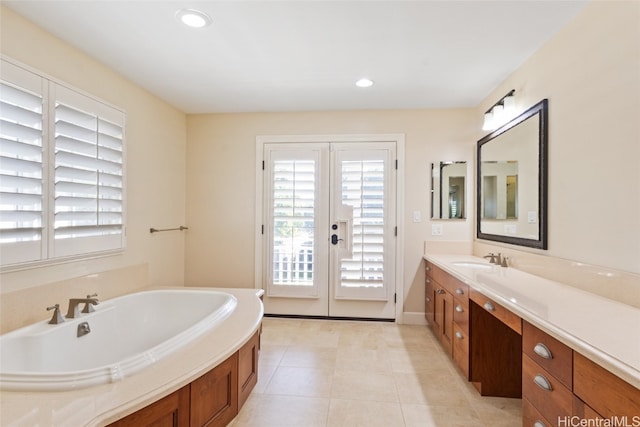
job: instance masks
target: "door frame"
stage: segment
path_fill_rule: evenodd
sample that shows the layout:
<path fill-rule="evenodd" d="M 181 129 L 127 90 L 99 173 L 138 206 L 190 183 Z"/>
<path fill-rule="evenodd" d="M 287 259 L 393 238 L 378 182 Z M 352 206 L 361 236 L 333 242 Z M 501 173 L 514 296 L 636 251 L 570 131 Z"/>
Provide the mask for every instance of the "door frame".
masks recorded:
<path fill-rule="evenodd" d="M 270 143 L 320 143 L 343 142 L 360 143 L 383 142 L 395 142 L 397 159 L 396 190 L 396 217 L 397 235 L 395 241 L 396 258 L 395 263 L 395 291 L 396 295 L 395 316 L 395 323 L 401 324 L 403 317 L 404 285 L 404 255 L 404 175 L 405 165 L 404 161 L 405 139 L 405 134 L 330 134 L 326 135 L 256 135 L 256 153 L 255 160 L 256 180 L 255 203 L 254 273 L 254 289 L 263 289 L 262 283 L 263 275 L 263 240 L 265 236 L 263 232 L 264 222 L 263 201 L 264 193 L 264 174 L 259 172 L 263 170 L 263 159 L 264 145 Z"/>

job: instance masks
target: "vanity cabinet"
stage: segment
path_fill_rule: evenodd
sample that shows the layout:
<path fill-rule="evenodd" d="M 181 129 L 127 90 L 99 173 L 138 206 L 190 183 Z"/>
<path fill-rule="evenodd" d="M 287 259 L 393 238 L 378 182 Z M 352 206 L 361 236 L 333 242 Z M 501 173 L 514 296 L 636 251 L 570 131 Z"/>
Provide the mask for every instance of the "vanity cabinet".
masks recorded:
<path fill-rule="evenodd" d="M 432 327 L 432 331 L 440 341 L 444 349 L 454 360 L 456 364 L 466 378 L 468 378 L 469 368 L 469 287 L 465 284 L 433 264 L 426 262 L 425 293 L 425 315 L 427 320 Z"/>
<path fill-rule="evenodd" d="M 155 426 L 192 427 L 223 427 L 229 424 L 236 416 L 257 382 L 260 335 L 259 329 L 246 344 L 223 362 L 211 370 L 175 392 L 111 424 L 110 427 L 132 427 Z"/>
<path fill-rule="evenodd" d="M 470 293 L 470 347 L 469 351 L 470 373 L 469 377 L 475 387 L 482 396 L 491 396 L 517 398 L 522 397 L 522 319 L 504 307 L 473 288 Z"/>
<path fill-rule="evenodd" d="M 160 426 L 176 427 L 189 425 L 190 416 L 189 411 L 190 387 L 186 386 L 122 419 L 110 424 L 110 427 Z"/>
<path fill-rule="evenodd" d="M 626 417 L 628 423 L 634 423 L 634 417 L 640 414 L 640 390 L 631 385 L 529 323 L 523 321 L 523 426 L 548 427 L 560 424 L 568 425 L 571 417 L 587 420 L 602 418 L 611 419 L 615 417 L 619 419 Z M 640 417 L 635 420 L 640 422 Z"/>

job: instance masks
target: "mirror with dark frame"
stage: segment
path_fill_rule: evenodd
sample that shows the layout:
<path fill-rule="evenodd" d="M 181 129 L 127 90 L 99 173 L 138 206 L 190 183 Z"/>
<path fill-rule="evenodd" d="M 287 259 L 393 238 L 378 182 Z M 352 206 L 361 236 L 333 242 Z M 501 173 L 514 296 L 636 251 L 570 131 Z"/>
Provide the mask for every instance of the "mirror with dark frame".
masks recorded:
<path fill-rule="evenodd" d="M 482 239 L 547 250 L 547 167 L 548 123 L 548 100 L 544 99 L 511 121 L 478 141 L 477 146 L 477 238 Z"/>
<path fill-rule="evenodd" d="M 431 163 L 431 219 L 466 219 L 466 190 L 467 162 L 463 161 L 441 161 L 440 163 Z"/>

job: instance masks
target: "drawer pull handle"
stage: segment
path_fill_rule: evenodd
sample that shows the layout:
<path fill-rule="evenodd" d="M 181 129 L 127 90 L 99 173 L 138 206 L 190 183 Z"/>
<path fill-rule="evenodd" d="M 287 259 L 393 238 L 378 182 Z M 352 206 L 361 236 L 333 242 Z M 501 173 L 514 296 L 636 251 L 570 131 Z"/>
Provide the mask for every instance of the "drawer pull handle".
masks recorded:
<path fill-rule="evenodd" d="M 495 306 L 490 302 L 492 301 L 488 301 L 482 306 L 488 311 L 495 311 Z"/>
<path fill-rule="evenodd" d="M 548 380 L 547 378 L 540 374 L 536 374 L 533 380 L 535 384 L 539 386 L 541 388 L 547 391 L 552 391 L 553 389 L 552 385 L 551 384 Z"/>
<path fill-rule="evenodd" d="M 546 426 L 542 421 L 538 420 L 536 420 L 533 425 L 533 427 L 546 427 Z"/>
<path fill-rule="evenodd" d="M 460 313 L 464 312 L 464 308 L 459 304 L 458 304 L 455 309 L 457 313 L 458 312 Z"/>
<path fill-rule="evenodd" d="M 430 302 L 431 300 L 431 298 L 427 297 L 425 298 L 426 302 Z"/>
<path fill-rule="evenodd" d="M 444 294 L 446 292 L 442 289 L 438 289 L 437 288 L 436 293 L 440 294 Z"/>
<path fill-rule="evenodd" d="M 461 332 L 457 331 L 455 334 L 456 338 L 460 340 L 463 339 L 464 336 L 463 335 Z"/>
<path fill-rule="evenodd" d="M 464 293 L 463 289 L 461 288 L 457 288 L 456 290 L 456 294 L 461 295 L 465 294 Z"/>
<path fill-rule="evenodd" d="M 431 267 L 427 265 L 425 269 L 427 270 L 425 271 L 430 271 L 431 269 Z"/>
<path fill-rule="evenodd" d="M 538 343 L 534 346 L 533 350 L 536 354 L 542 358 L 550 360 L 553 359 L 553 355 L 549 348 L 547 347 L 542 343 Z"/>
<path fill-rule="evenodd" d="M 429 278 L 428 278 L 427 277 L 425 281 L 427 284 L 432 282 L 431 281 Z"/>

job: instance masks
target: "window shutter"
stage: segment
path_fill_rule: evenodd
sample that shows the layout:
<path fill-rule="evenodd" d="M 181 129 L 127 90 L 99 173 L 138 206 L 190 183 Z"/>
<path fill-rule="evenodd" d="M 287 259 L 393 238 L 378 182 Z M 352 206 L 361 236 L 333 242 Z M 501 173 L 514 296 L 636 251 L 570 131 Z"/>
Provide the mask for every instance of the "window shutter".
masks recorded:
<path fill-rule="evenodd" d="M 2 264 L 18 263 L 37 260 L 45 256 L 44 252 L 46 247 L 43 243 L 44 212 L 43 185 L 44 172 L 43 168 L 44 110 L 43 81 L 41 77 L 3 61 L 3 74 L 0 83 L 0 239 Z"/>
<path fill-rule="evenodd" d="M 342 286 L 357 286 L 382 287 L 384 276 L 384 221 L 385 217 L 384 166 L 384 160 L 366 160 L 362 161 L 342 161 L 342 204 L 353 207 L 353 254 L 351 259 L 343 259 L 341 267 Z"/>
<path fill-rule="evenodd" d="M 53 226 L 54 230 L 53 249 L 54 256 L 66 256 L 83 253 L 119 249 L 123 247 L 124 224 L 123 163 L 124 114 L 117 110 L 64 87 L 56 86 L 55 131 L 54 215 Z"/>

